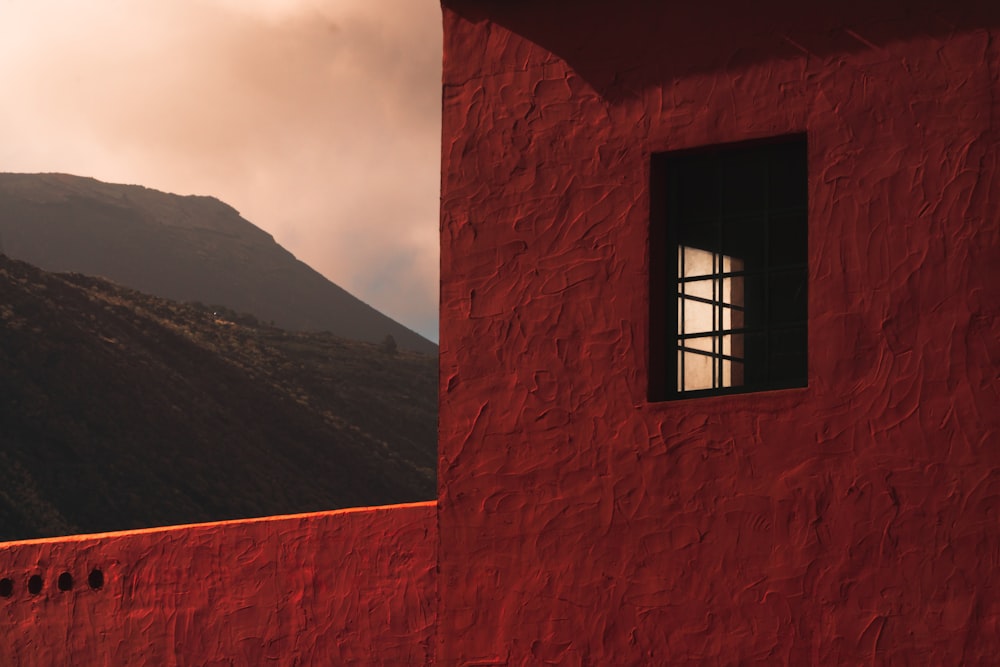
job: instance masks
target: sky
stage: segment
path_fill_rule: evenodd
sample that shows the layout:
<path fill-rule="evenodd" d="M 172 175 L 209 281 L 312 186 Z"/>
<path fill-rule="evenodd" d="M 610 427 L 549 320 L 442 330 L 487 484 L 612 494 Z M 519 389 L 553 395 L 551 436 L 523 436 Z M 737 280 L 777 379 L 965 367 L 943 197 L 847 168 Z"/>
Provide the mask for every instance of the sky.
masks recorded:
<path fill-rule="evenodd" d="M 300 259 L 365 302 L 435 342 L 438 337 L 438 223 L 440 147 L 441 16 L 437 0 L 0 0 L 0 172 L 64 172 L 116 183 L 132 183 L 179 194 L 213 195 L 229 204 Z"/>

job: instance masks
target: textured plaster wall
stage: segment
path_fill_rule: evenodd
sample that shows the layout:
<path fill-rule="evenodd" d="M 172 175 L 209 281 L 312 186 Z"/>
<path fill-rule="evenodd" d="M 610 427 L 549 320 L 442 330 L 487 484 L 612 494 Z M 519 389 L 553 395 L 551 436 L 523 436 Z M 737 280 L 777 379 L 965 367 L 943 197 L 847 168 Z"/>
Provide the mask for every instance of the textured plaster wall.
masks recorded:
<path fill-rule="evenodd" d="M 928 12 L 923 3 L 806 3 L 480 2 L 454 0 L 445 7 L 441 329 L 439 663 L 445 665 L 992 664 L 1000 653 L 1000 320 L 998 145 L 1000 38 L 994 3 L 959 2 Z M 809 143 L 809 387 L 802 389 L 652 404 L 647 402 L 649 153 L 804 131 Z"/>
<path fill-rule="evenodd" d="M 413 504 L 89 536 L 0 544 L 0 665 L 49 667 L 55 665 L 118 666 L 357 665 L 430 665 L 435 614 L 436 522 L 434 503 Z M 103 572 L 104 586 L 94 591 L 87 580 L 95 567 Z M 59 591 L 58 578 L 65 571 L 74 578 L 72 590 Z M 34 574 L 43 577 L 41 592 L 32 595 L 27 586 Z M 3 598 L 2 579 L 10 579 L 13 589 Z"/>

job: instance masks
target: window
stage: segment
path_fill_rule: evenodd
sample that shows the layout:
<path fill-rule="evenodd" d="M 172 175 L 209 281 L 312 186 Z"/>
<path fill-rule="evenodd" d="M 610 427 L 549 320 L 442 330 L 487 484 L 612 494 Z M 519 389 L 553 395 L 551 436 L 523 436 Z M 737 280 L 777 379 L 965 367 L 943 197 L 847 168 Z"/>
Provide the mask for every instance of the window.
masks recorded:
<path fill-rule="evenodd" d="M 806 142 L 804 135 L 763 142 L 653 155 L 651 167 L 650 400 L 659 400 L 805 386 L 807 381 L 807 204 Z"/>

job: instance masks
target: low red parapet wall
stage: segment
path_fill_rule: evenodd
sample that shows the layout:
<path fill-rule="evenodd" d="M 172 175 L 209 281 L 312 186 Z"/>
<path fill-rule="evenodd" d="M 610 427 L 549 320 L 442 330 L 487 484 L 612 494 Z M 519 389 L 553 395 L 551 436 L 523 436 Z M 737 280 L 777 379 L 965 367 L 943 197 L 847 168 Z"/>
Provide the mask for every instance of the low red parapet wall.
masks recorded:
<path fill-rule="evenodd" d="M 0 544 L 0 665 L 205 665 L 423 665 L 432 663 L 436 589 L 436 503 L 431 502 L 83 536 Z"/>

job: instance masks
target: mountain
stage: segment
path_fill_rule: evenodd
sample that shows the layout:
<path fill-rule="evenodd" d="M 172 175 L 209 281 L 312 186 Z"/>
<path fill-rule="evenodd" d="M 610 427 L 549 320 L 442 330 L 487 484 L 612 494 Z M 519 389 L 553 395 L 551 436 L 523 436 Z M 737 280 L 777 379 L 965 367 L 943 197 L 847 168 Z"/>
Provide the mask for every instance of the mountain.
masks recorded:
<path fill-rule="evenodd" d="M 378 343 L 390 334 L 401 348 L 436 355 L 438 346 L 372 308 L 310 268 L 274 241 L 273 237 L 241 217 L 235 209 L 212 197 L 174 195 L 136 185 L 108 184 L 89 178 L 60 174 L 0 174 L 0 249 L 8 255 L 48 270 L 98 275 L 149 294 L 180 301 L 221 304 L 293 331 L 329 331 L 342 338 Z"/>
<path fill-rule="evenodd" d="M 0 540 L 113 530 L 433 499 L 435 495 L 437 358 L 344 339 L 325 333 L 290 332 L 254 323 L 254 318 L 173 302 L 80 274 L 53 274 L 0 254 Z"/>

